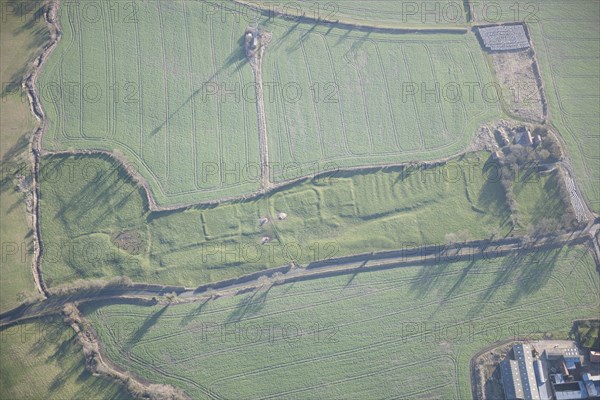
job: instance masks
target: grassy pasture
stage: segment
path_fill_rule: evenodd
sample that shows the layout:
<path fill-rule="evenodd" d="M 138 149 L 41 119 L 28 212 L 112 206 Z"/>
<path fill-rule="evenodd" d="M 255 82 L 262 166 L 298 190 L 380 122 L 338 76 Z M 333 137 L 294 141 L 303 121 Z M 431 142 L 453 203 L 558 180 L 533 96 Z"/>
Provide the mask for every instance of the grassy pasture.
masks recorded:
<path fill-rule="evenodd" d="M 179 387 L 195 398 L 207 398 L 210 391 L 214 398 L 386 398 L 390 397 L 462 399 L 471 398 L 469 360 L 482 347 L 510 337 L 535 337 L 551 331 L 555 338 L 567 336 L 573 319 L 596 316 L 600 298 L 600 284 L 593 259 L 581 246 L 541 253 L 522 253 L 500 258 L 450 264 L 419 266 L 333 277 L 263 288 L 255 292 L 193 304 L 149 307 L 130 305 L 94 305 L 84 310 L 105 343 L 109 359 L 149 380 L 168 383 Z"/>
<path fill-rule="evenodd" d="M 600 83 L 600 60 L 598 47 L 600 42 L 600 3 L 596 1 L 577 0 L 568 2 L 552 1 L 535 1 L 520 5 L 520 13 L 515 15 L 514 1 L 506 1 L 492 2 L 501 7 L 503 20 L 508 21 L 518 20 L 527 22 L 539 62 L 546 95 L 549 103 L 550 121 L 559 131 L 567 146 L 568 153 L 580 183 L 590 205 L 597 213 L 600 209 L 600 122 L 597 111 L 600 107 L 600 97 L 598 90 Z M 480 2 L 479 9 L 483 9 L 485 2 Z M 486 22 L 481 17 L 478 22 Z"/>
<path fill-rule="evenodd" d="M 155 1 L 120 4 L 65 3 L 60 12 L 64 35 L 39 82 L 51 125 L 43 143 L 46 149 L 104 149 L 126 157 L 147 178 L 159 204 L 185 204 L 253 192 L 258 186 L 259 151 L 253 74 L 242 49 L 242 35 L 253 14 L 245 6 L 231 2 Z M 446 157 L 464 149 L 480 124 L 500 116 L 499 104 L 484 101 L 479 88 L 471 95 L 470 83 L 484 85 L 492 81 L 474 35 L 424 34 L 372 34 L 263 16 L 260 23 L 274 34 L 264 62 L 265 97 L 272 178 L 276 181 L 288 179 L 287 168 L 296 167 L 292 177 L 304 176 L 323 169 Z M 422 97 L 426 88 L 437 93 Z"/>
<path fill-rule="evenodd" d="M 22 78 L 27 71 L 28 63 L 41 51 L 41 47 L 50 39 L 41 12 L 41 2 L 28 1 L 24 2 L 18 1 L 11 4 L 3 4 L 2 21 L 0 28 L 0 56 L 2 60 L 0 72 L 0 81 L 2 85 L 0 96 L 0 162 L 1 166 L 0 199 L 0 240 L 2 247 L 0 254 L 0 311 L 12 308 L 29 296 L 37 294 L 33 281 L 31 266 L 32 238 L 27 216 L 25 196 L 16 189 L 18 175 L 26 176 L 30 173 L 29 160 L 27 156 L 29 136 L 35 127 L 35 120 L 30 111 L 26 96 L 21 87 Z"/>
<path fill-rule="evenodd" d="M 498 176 L 489 169 L 489 153 L 482 152 L 456 159 L 441 167 L 421 168 L 415 167 L 376 169 L 370 172 L 339 173 L 305 181 L 251 200 L 168 212 L 148 212 L 141 190 L 126 177 L 125 172 L 108 159 L 88 156 L 53 156 L 43 158 L 41 174 L 42 235 L 45 248 L 43 270 L 45 280 L 51 286 L 81 278 L 107 278 L 126 275 L 134 280 L 188 286 L 234 277 L 266 268 L 284 265 L 292 259 L 302 263 L 338 256 L 416 246 L 504 236 L 509 234 L 510 215 Z M 564 211 L 563 204 L 549 201 L 556 186 L 556 178 L 552 176 L 542 179 L 530 179 L 519 183 L 515 192 L 517 203 L 524 205 L 519 214 L 524 226 L 511 233 L 522 233 L 547 215 L 555 215 L 559 220 Z M 277 218 L 282 211 L 288 217 L 282 221 Z M 544 213 L 539 212 L 539 204 L 545 204 Z M 261 246 L 262 238 L 270 238 L 269 242 Z M 264 217 L 269 221 L 263 225 L 259 223 Z"/>
<path fill-rule="evenodd" d="M 34 322 L 16 325 L 0 331 L 0 347 L 2 356 L 0 360 L 0 396 L 4 399 L 100 399 L 126 399 L 130 398 L 127 392 L 118 384 L 92 375 L 85 370 L 85 360 L 80 346 L 76 341 L 74 332 L 57 317 L 41 319 Z"/>
<path fill-rule="evenodd" d="M 265 101 L 269 137 L 270 161 L 275 165 L 296 165 L 305 171 L 333 168 L 439 158 L 456 153 L 465 148 L 479 126 L 500 116 L 499 102 L 484 100 L 489 95 L 484 88 L 492 79 L 474 35 L 426 34 L 386 34 L 348 30 L 315 24 L 286 22 L 280 19 L 270 19 L 264 26 L 274 34 L 263 67 L 265 82 L 279 85 Z M 275 168 L 274 180 L 283 180 L 287 178 L 284 172 Z"/>
<path fill-rule="evenodd" d="M 126 157 L 148 180 L 159 203 L 166 204 L 190 203 L 255 191 L 259 182 L 221 176 L 221 162 L 229 169 L 259 162 L 256 105 L 241 96 L 254 81 L 240 42 L 247 20 L 232 17 L 223 22 L 219 15 L 208 16 L 204 11 L 204 3 L 195 1 L 105 2 L 83 2 L 78 3 L 63 3 L 60 14 L 64 36 L 40 78 L 40 85 L 50 124 L 44 143 L 46 149 L 101 149 L 115 152 Z"/>

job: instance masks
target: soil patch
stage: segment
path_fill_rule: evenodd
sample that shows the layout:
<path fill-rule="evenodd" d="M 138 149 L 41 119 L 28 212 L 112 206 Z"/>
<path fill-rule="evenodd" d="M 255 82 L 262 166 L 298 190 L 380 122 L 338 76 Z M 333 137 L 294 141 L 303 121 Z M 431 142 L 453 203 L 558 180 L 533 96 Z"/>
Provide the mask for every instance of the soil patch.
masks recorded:
<path fill-rule="evenodd" d="M 503 52 L 496 52 L 491 55 L 492 64 L 495 74 L 502 89 L 503 99 L 509 109 L 507 111 L 519 118 L 530 121 L 541 122 L 545 121 L 545 112 L 544 101 L 541 89 L 537 79 L 535 70 L 536 68 L 533 50 L 528 49 L 523 51 Z"/>

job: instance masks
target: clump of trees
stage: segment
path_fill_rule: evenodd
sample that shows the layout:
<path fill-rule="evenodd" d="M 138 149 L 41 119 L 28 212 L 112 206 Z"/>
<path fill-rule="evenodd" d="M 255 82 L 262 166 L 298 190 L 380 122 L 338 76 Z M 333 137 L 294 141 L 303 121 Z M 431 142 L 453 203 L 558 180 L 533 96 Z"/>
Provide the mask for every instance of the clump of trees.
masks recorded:
<path fill-rule="evenodd" d="M 513 190 L 514 182 L 518 179 L 527 179 L 530 175 L 551 170 L 563 159 L 563 152 L 554 135 L 550 134 L 546 128 L 538 126 L 532 129 L 532 135 L 535 140 L 534 145 L 524 145 L 512 142 L 502 147 L 497 158 L 500 174 L 500 183 L 504 189 L 508 205 L 511 212 L 513 227 L 519 225 L 519 208 Z M 529 233 L 533 236 L 547 235 L 562 230 L 576 228 L 578 224 L 575 212 L 572 206 L 569 192 L 566 187 L 564 174 L 559 168 L 556 173 L 558 174 L 557 179 L 559 183 L 556 189 L 561 201 L 564 205 L 566 211 L 560 219 L 542 218 L 533 226 L 529 227 Z"/>

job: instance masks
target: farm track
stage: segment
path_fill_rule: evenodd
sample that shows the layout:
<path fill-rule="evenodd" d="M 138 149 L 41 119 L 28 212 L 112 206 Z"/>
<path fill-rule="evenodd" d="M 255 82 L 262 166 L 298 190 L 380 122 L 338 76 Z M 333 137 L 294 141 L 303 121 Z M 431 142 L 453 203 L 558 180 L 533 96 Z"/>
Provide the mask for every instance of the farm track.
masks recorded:
<path fill-rule="evenodd" d="M 270 182 L 270 189 L 263 188 L 249 193 L 245 195 L 234 196 L 194 203 L 181 204 L 151 209 L 158 211 L 184 209 L 195 205 L 216 204 L 221 202 L 245 199 L 265 194 L 271 189 L 275 189 L 293 182 L 287 179 L 286 181 Z M 197 188 L 193 190 L 166 193 L 161 183 L 156 174 L 152 172 L 148 165 L 141 156 L 141 152 L 143 149 L 142 138 L 140 135 L 140 148 L 138 152 L 126 144 L 111 140 L 97 138 L 93 140 L 98 140 L 108 143 L 113 143 L 118 146 L 122 146 L 127 150 L 133 154 L 136 161 L 145 167 L 152 179 L 157 185 L 161 195 L 167 198 L 171 198 L 176 196 L 190 194 L 198 192 Z M 326 159 L 333 163 L 349 159 L 353 159 L 355 157 L 333 157 Z M 389 157 L 393 152 L 387 154 L 375 155 L 369 157 L 369 161 L 365 160 L 365 164 L 372 161 L 373 158 L 384 157 Z M 432 148 L 429 150 L 437 150 L 449 147 L 453 144 L 449 144 Z M 238 184 L 222 185 L 219 189 L 226 189 L 229 187 L 238 187 Z M 75 150 L 72 154 L 89 154 L 84 150 L 80 152 Z M 417 154 L 421 151 L 405 152 L 404 155 Z M 76 140 L 85 143 L 86 138 L 83 137 Z M 151 200 L 147 202 L 152 205 L 156 205 L 155 201 Z M 146 192 L 149 187 L 148 185 L 143 185 Z M 383 163 L 380 165 L 389 165 L 389 163 Z M 360 170 L 360 167 L 351 170 Z M 202 190 L 206 192 L 213 189 Z M 46 154 L 52 154 L 52 152 L 46 152 Z M 307 177 L 297 179 L 299 181 Z M 153 196 L 147 193 L 147 197 Z M 268 147 L 268 142 L 264 144 Z M 136 24 L 136 33 L 138 28 Z M 87 140 L 92 140 L 89 137 Z M 140 181 L 138 178 L 136 181 Z"/>
<path fill-rule="evenodd" d="M 348 137 L 348 133 L 343 110 L 341 98 L 341 91 L 339 87 L 337 89 L 338 95 L 338 99 L 337 103 L 340 116 L 342 131 L 343 136 L 344 140 L 343 144 L 345 149 L 346 155 L 352 154 L 351 150 L 349 146 Z M 340 82 L 336 70 L 332 54 L 331 49 L 325 37 L 322 33 L 317 33 L 321 39 L 323 43 L 327 55 L 328 61 L 334 82 Z"/>
<path fill-rule="evenodd" d="M 291 398 L 290 395 L 330 386 L 331 385 L 336 385 L 370 377 L 379 376 L 386 373 L 429 363 L 437 362 L 441 364 L 441 360 L 447 357 L 454 366 L 457 362 L 450 355 L 445 355 L 443 356 L 439 356 L 433 359 L 428 359 L 425 363 L 421 360 L 414 362 L 400 364 L 393 367 L 388 367 L 370 372 L 328 382 L 304 387 L 277 393 L 259 398 L 262 400 L 272 399 Z M 428 386 L 424 391 L 428 392 L 437 389 L 450 385 L 451 383 L 446 382 L 435 386 Z M 403 393 L 403 395 L 409 396 L 421 393 L 423 391 L 413 392 Z"/>
<path fill-rule="evenodd" d="M 252 161 L 251 150 L 252 146 L 250 146 L 250 136 L 251 132 L 249 127 L 248 118 L 247 102 L 241 102 L 242 107 L 244 132 L 245 146 L 244 150 L 245 152 L 245 159 L 246 165 L 250 165 Z M 238 61 L 239 64 L 236 68 L 240 86 L 244 86 L 244 80 L 243 73 L 241 68 L 243 61 Z M 230 47 L 232 50 L 236 48 L 237 44 L 236 43 L 237 36 L 235 30 L 232 30 L 231 33 L 230 43 Z"/>
<path fill-rule="evenodd" d="M 279 96 L 277 96 L 275 102 L 277 106 L 277 112 L 278 124 L 280 120 L 280 114 L 282 117 L 284 122 L 285 136 L 280 134 L 278 136 L 280 145 L 279 146 L 280 160 L 283 161 L 283 146 L 280 141 L 287 141 L 287 148 L 292 162 L 297 163 L 295 155 L 294 146 L 290 130 L 290 125 L 288 121 L 285 103 Z M 275 77 L 277 82 L 282 82 L 279 67 L 274 60 L 273 62 L 273 69 Z M 277 126 L 280 128 L 280 125 Z"/>
<path fill-rule="evenodd" d="M 303 268 L 296 268 L 280 277 L 277 284 L 331 276 L 393 268 L 427 265 L 468 260 L 495 258 L 517 252 L 554 249 L 569 245 L 589 243 L 591 234 L 595 234 L 600 226 L 590 224 L 587 228 L 564 235 L 540 238 L 534 243 L 528 244 L 518 239 L 511 238 L 494 241 L 477 241 L 448 246 L 426 246 L 416 249 L 392 251 L 381 253 L 371 253 L 331 259 L 312 263 Z M 82 290 L 69 295 L 52 295 L 42 302 L 20 306 L 15 309 L 0 314 L 0 327 L 50 314 L 58 313 L 64 304 L 69 302 L 80 303 L 103 300 L 135 298 L 144 298 L 156 296 L 162 296 L 175 291 L 182 300 L 191 300 L 206 297 L 206 289 L 213 288 L 224 294 L 233 294 L 262 287 L 259 276 L 270 276 L 277 268 L 250 275 L 255 279 L 240 278 L 197 288 L 189 288 L 141 284 L 133 284 L 132 286 L 110 287 L 88 291 Z"/>
<path fill-rule="evenodd" d="M 80 35 L 76 35 L 78 39 L 79 52 L 78 53 L 80 57 L 80 73 L 79 82 L 85 82 L 84 77 L 83 71 L 84 67 L 84 57 L 83 34 L 78 34 Z M 83 96 L 79 96 L 80 108 L 79 133 L 81 138 L 87 138 L 84 129 L 83 120 L 84 122 L 84 100 Z M 81 18 L 75 13 L 75 17 L 77 20 L 77 28 L 79 32 L 83 32 L 81 24 Z"/>
<path fill-rule="evenodd" d="M 143 160 L 143 148 L 144 144 L 143 140 L 144 120 L 143 86 L 142 82 L 142 52 L 140 36 L 139 29 L 139 24 L 135 24 L 136 58 L 139 93 L 139 100 L 138 104 L 140 116 L 139 119 L 140 126 L 139 137 L 139 158 Z"/>
<path fill-rule="evenodd" d="M 365 350 L 372 351 L 375 349 L 380 349 L 397 344 L 403 341 L 402 339 L 397 338 L 395 339 L 389 339 L 373 343 L 365 347 L 346 350 L 332 354 L 304 359 L 299 361 L 294 361 L 267 367 L 256 371 L 257 373 L 268 372 L 275 369 L 288 367 L 306 363 L 313 363 L 316 361 L 322 361 L 327 359 L 338 358 L 341 356 L 349 356 Z M 526 322 L 541 317 L 552 315 L 557 311 L 553 310 L 539 315 L 535 315 L 528 318 L 524 318 L 521 322 Z M 501 313 L 506 313 L 523 308 L 524 304 L 510 309 L 505 310 Z M 405 340 L 417 337 L 421 334 L 419 333 L 408 335 L 403 336 L 404 340 Z M 497 324 L 496 327 L 503 328 L 512 324 L 512 322 L 508 322 L 504 324 Z M 485 321 L 488 317 L 480 317 L 471 321 Z M 449 327 L 459 326 L 461 323 L 446 325 Z M 217 380 L 220 382 L 229 379 L 227 376 L 226 378 Z M 553 299 L 549 299 L 543 303 L 550 303 Z M 569 307 L 566 309 L 573 309 L 576 307 Z M 231 377 L 234 378 L 238 375 Z M 253 372 L 249 374 L 255 374 Z M 243 375 L 247 376 L 248 374 Z"/>
<path fill-rule="evenodd" d="M 508 310 L 504 310 L 504 313 L 509 312 L 514 312 L 514 310 L 525 308 L 528 306 L 526 305 L 520 305 L 516 307 L 512 307 Z M 564 288 L 562 289 L 563 293 L 559 293 L 554 297 L 557 298 L 563 298 L 564 294 Z M 282 367 L 295 365 L 298 363 L 288 363 L 285 365 L 280 365 L 276 367 Z M 512 281 L 510 282 L 506 281 L 502 283 L 502 285 L 506 285 L 511 283 Z M 228 377 L 224 379 L 221 379 L 217 382 L 220 382 L 226 379 L 229 379 L 233 377 Z M 561 283 L 559 281 L 555 279 L 556 284 L 557 283 Z M 485 318 L 479 318 L 484 322 Z M 256 371 L 259 372 L 266 372 L 262 370 L 260 371 Z M 552 299 L 547 300 L 552 302 Z M 218 381 L 216 381 L 212 383 L 214 384 Z M 555 312 L 555 309 L 554 311 L 551 312 Z M 463 297 L 465 296 L 464 294 Z"/>
<path fill-rule="evenodd" d="M 365 124 L 367 129 L 367 140 L 369 151 L 367 154 L 372 153 L 373 149 L 373 135 L 369 119 L 369 115 L 366 102 L 367 97 L 365 91 L 365 78 L 363 72 L 363 67 L 355 63 L 358 57 L 357 54 L 349 54 L 353 51 L 352 49 L 344 56 L 345 60 L 354 70 L 357 77 L 358 85 L 361 94 L 360 99 L 361 104 L 365 120 Z M 352 152 L 352 154 L 363 155 L 367 155 L 363 154 Z M 354 57 L 354 60 L 350 58 L 350 57 Z"/>
<path fill-rule="evenodd" d="M 249 58 L 249 62 L 252 68 L 254 75 L 257 101 L 256 102 L 258 126 L 261 172 L 261 183 L 259 192 L 263 192 L 271 189 L 273 185 L 270 180 L 269 148 L 267 128 L 267 123 L 265 107 L 265 100 L 263 81 L 262 64 L 264 60 L 265 52 L 271 38 L 270 33 L 264 32 L 261 35 L 261 40 L 258 52 L 255 56 Z"/>

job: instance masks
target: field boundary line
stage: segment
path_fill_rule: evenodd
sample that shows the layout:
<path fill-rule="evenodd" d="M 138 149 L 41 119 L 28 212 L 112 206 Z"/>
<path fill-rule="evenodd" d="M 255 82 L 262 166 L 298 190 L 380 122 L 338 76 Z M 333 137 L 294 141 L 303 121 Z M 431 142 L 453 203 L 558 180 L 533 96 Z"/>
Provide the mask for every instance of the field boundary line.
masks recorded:
<path fill-rule="evenodd" d="M 37 90 L 37 81 L 40 71 L 50 55 L 56 48 L 62 36 L 58 14 L 61 4 L 61 0 L 49 0 L 44 5 L 44 18 L 50 34 L 50 40 L 41 53 L 35 60 L 31 69 L 21 85 L 27 94 L 31 111 L 39 123 L 30 140 L 31 158 L 33 166 L 32 189 L 32 200 L 33 244 L 32 271 L 35 285 L 38 290 L 46 299 L 49 295 L 41 272 L 41 261 L 43 254 L 43 241 L 41 236 L 40 211 L 40 198 L 39 173 L 42 142 L 42 138 L 48 127 L 48 121 Z"/>
<path fill-rule="evenodd" d="M 259 3 L 245 0 L 232 0 L 237 4 L 251 9 L 260 11 L 262 15 L 267 16 L 273 15 L 294 20 L 302 23 L 330 25 L 344 29 L 382 33 L 402 34 L 405 33 L 418 33 L 433 34 L 437 33 L 454 34 L 465 34 L 468 30 L 468 25 L 449 25 L 441 29 L 435 25 L 412 26 L 408 25 L 403 27 L 387 25 L 362 24 L 349 18 L 332 20 L 334 19 L 316 18 L 303 15 L 302 17 L 268 9 L 263 6 Z"/>

